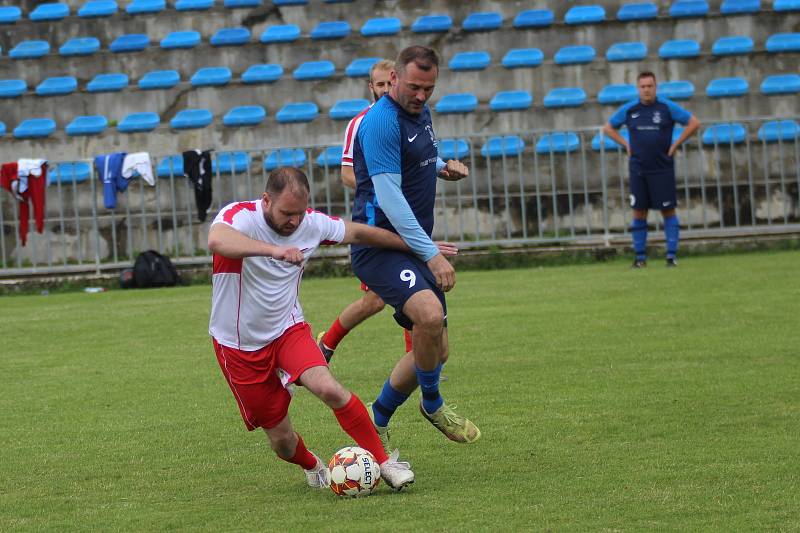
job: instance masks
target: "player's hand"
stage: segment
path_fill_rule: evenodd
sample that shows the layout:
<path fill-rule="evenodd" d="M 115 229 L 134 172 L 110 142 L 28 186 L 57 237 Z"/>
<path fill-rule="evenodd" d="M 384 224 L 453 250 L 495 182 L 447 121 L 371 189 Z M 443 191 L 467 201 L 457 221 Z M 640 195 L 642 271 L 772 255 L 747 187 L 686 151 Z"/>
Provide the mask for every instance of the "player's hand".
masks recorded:
<path fill-rule="evenodd" d="M 301 265 L 305 259 L 303 252 L 299 249 L 295 247 L 285 247 L 277 246 L 273 252 L 272 257 L 278 260 L 290 263 L 296 265 Z"/>
<path fill-rule="evenodd" d="M 673 157 L 678 147 L 677 145 L 673 144 L 669 147 L 668 154 L 669 157 Z"/>
<path fill-rule="evenodd" d="M 626 143 L 625 146 L 628 157 L 632 157 L 632 153 L 630 143 Z"/>
<path fill-rule="evenodd" d="M 435 277 L 437 285 L 443 292 L 447 292 L 453 288 L 455 284 L 455 271 L 453 267 L 442 254 L 437 254 L 426 263 Z"/>
<path fill-rule="evenodd" d="M 441 254 L 447 257 L 456 256 L 458 252 L 458 249 L 456 245 L 452 243 L 443 241 L 435 241 L 435 244 L 439 250 Z"/>
<path fill-rule="evenodd" d="M 457 181 L 469 176 L 469 171 L 467 166 L 459 161 L 451 159 L 447 161 L 446 166 L 439 172 L 439 177 L 449 181 Z"/>

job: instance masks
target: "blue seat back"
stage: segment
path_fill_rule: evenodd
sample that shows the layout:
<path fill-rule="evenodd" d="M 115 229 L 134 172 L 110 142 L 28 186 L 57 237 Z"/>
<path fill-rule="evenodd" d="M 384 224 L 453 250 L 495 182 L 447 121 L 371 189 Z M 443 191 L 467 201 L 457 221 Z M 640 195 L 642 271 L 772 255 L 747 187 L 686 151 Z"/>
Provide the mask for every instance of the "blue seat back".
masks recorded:
<path fill-rule="evenodd" d="M 148 47 L 150 43 L 149 37 L 144 34 L 128 34 L 117 37 L 111 44 L 109 48 L 113 53 L 118 53 L 142 51 Z"/>
<path fill-rule="evenodd" d="M 105 17 L 113 15 L 118 11 L 118 6 L 116 0 L 89 0 L 81 6 L 78 12 L 78 16 L 82 18 L 92 18 Z"/>
<path fill-rule="evenodd" d="M 127 87 L 129 83 L 129 79 L 127 75 L 123 73 L 106 73 L 102 74 L 99 74 L 90 81 L 87 86 L 87 91 L 91 93 L 119 91 Z"/>
<path fill-rule="evenodd" d="M 744 14 L 755 13 L 761 10 L 761 0 L 723 0 L 720 9 L 721 14 L 726 15 Z"/>
<path fill-rule="evenodd" d="M 91 175 L 91 166 L 88 162 L 82 161 L 76 162 L 61 162 L 54 165 L 48 169 L 47 177 L 48 184 L 55 184 L 59 183 L 64 184 L 74 183 L 78 184 L 87 181 Z"/>
<path fill-rule="evenodd" d="M 266 110 L 259 105 L 236 106 L 228 111 L 223 118 L 223 125 L 230 127 L 253 126 L 262 123 L 266 116 Z"/>
<path fill-rule="evenodd" d="M 554 21 L 554 15 L 552 11 L 548 9 L 533 9 L 523 11 L 517 14 L 514 19 L 513 24 L 514 27 L 520 29 L 526 28 L 545 27 L 552 25 Z"/>
<path fill-rule="evenodd" d="M 248 153 L 243 151 L 236 151 L 234 152 L 224 152 L 218 153 L 212 160 L 212 173 L 216 175 L 217 173 L 222 174 L 238 174 L 245 173 L 248 169 L 250 165 L 250 157 Z"/>
<path fill-rule="evenodd" d="M 664 59 L 677 58 L 687 58 L 699 56 L 700 51 L 700 47 L 699 43 L 693 40 L 671 40 L 662 44 L 662 45 L 659 49 L 659 56 Z"/>
<path fill-rule="evenodd" d="M 357 58 L 351 61 L 351 63 L 346 67 L 345 74 L 349 77 L 368 77 L 371 69 L 373 65 L 381 60 L 381 58 L 375 57 L 367 57 L 365 58 Z"/>
<path fill-rule="evenodd" d="M 180 82 L 180 74 L 174 70 L 160 70 L 147 72 L 139 81 L 138 85 L 140 89 L 146 90 L 165 89 L 172 88 Z"/>
<path fill-rule="evenodd" d="M 400 19 L 392 17 L 387 18 L 376 18 L 367 20 L 360 30 L 361 34 L 366 37 L 375 36 L 383 36 L 394 35 L 400 32 L 402 25 Z"/>
<path fill-rule="evenodd" d="M 486 158 L 499 158 L 505 156 L 507 157 L 520 155 L 524 151 L 525 143 L 521 138 L 515 135 L 510 135 L 506 136 L 495 136 L 488 139 L 481 149 L 481 155 Z"/>
<path fill-rule="evenodd" d="M 764 79 L 761 85 L 761 92 L 764 94 L 790 94 L 800 92 L 800 74 L 782 74 L 780 75 L 772 75 Z"/>
<path fill-rule="evenodd" d="M 531 94 L 527 91 L 521 90 L 514 90 L 510 91 L 502 91 L 495 94 L 490 102 L 490 109 L 493 111 L 500 111 L 523 110 L 530 108 L 532 104 L 533 98 Z"/>
<path fill-rule="evenodd" d="M 708 15 L 709 8 L 708 3 L 704 0 L 675 0 L 670 7 L 669 12 L 670 17 L 677 18 L 696 17 Z"/>
<path fill-rule="evenodd" d="M 691 98 L 694 96 L 695 88 L 692 82 L 684 80 L 677 80 L 675 81 L 667 81 L 658 84 L 657 94 L 671 100 L 686 100 Z"/>
<path fill-rule="evenodd" d="M 800 126 L 795 120 L 782 120 L 778 121 L 772 121 L 764 123 L 758 130 L 758 139 L 765 142 L 796 141 L 800 138 Z"/>
<path fill-rule="evenodd" d="M 611 137 L 600 132 L 598 132 L 593 138 L 591 142 L 592 150 L 597 151 L 605 150 L 606 151 L 614 151 L 621 150 L 622 146 L 616 143 Z M 627 128 L 622 128 L 617 132 L 627 141 L 629 141 L 629 134 Z"/>
<path fill-rule="evenodd" d="M 133 15 L 140 14 L 157 13 L 164 10 L 166 8 L 166 4 L 165 0 L 133 0 L 126 8 L 126 12 Z"/>
<path fill-rule="evenodd" d="M 631 3 L 622 5 L 617 12 L 617 19 L 621 21 L 634 21 L 655 19 L 658 15 L 658 6 L 652 2 L 641 2 L 639 3 Z"/>
<path fill-rule="evenodd" d="M 746 131 L 743 125 L 739 123 L 722 123 L 710 126 L 703 132 L 702 139 L 703 144 L 708 145 L 723 145 L 732 143 L 736 144 L 744 142 L 746 137 Z"/>
<path fill-rule="evenodd" d="M 777 12 L 796 11 L 800 11 L 800 0 L 774 0 L 773 9 Z"/>
<path fill-rule="evenodd" d="M 16 6 L 0 6 L 0 24 L 13 24 L 21 19 L 22 12 L 20 8 Z"/>
<path fill-rule="evenodd" d="M 598 102 L 605 105 L 614 104 L 621 104 L 638 98 L 638 94 L 637 87 L 632 84 L 613 84 L 603 87 L 598 94 Z"/>
<path fill-rule="evenodd" d="M 330 111 L 330 117 L 334 120 L 349 120 L 371 105 L 368 99 L 350 99 L 337 101 Z"/>
<path fill-rule="evenodd" d="M 50 53 L 50 46 L 48 42 L 43 40 L 28 40 L 19 43 L 9 52 L 9 56 L 13 59 L 30 59 L 42 57 Z"/>
<path fill-rule="evenodd" d="M 185 109 L 180 111 L 174 116 L 170 122 L 172 128 L 180 130 L 185 129 L 199 129 L 207 126 L 213 121 L 213 116 L 210 110 L 201 108 L 196 109 Z"/>
<path fill-rule="evenodd" d="M 213 46 L 240 46 L 246 44 L 250 41 L 251 34 L 249 29 L 242 27 L 237 27 L 233 28 L 223 28 L 217 31 L 211 38 L 209 42 Z"/>
<path fill-rule="evenodd" d="M 800 33 L 782 33 L 780 34 L 775 34 L 769 37 L 766 42 L 766 47 L 767 51 L 772 53 L 789 52 L 796 52 L 800 51 Z"/>
<path fill-rule="evenodd" d="M 330 146 L 321 152 L 316 161 L 317 166 L 322 167 L 329 167 L 339 168 L 341 165 L 343 150 L 342 146 Z"/>
<path fill-rule="evenodd" d="M 36 89 L 36 94 L 40 96 L 51 96 L 71 94 L 73 92 L 77 89 L 77 79 L 71 76 L 61 76 L 48 78 L 41 82 Z"/>
<path fill-rule="evenodd" d="M 27 84 L 25 80 L 17 79 L 9 79 L 7 80 L 0 80 L 0 98 L 13 98 L 23 95 L 27 90 Z"/>
<path fill-rule="evenodd" d="M 573 107 L 581 106 L 586 101 L 586 93 L 582 88 L 574 87 L 568 88 L 554 88 L 544 97 L 544 105 L 548 108 Z"/>
<path fill-rule="evenodd" d="M 606 16 L 605 9 L 599 5 L 582 5 L 570 7 L 565 16 L 565 23 L 569 25 L 598 23 L 604 21 Z"/>
<path fill-rule="evenodd" d="M 228 67 L 221 66 L 217 67 L 205 67 L 200 69 L 194 74 L 190 80 L 191 86 L 223 86 L 230 82 L 232 74 Z"/>
<path fill-rule="evenodd" d="M 351 32 L 351 25 L 346 21 L 327 21 L 321 22 L 312 30 L 310 35 L 313 40 L 322 40 L 339 39 L 347 37 Z"/>
<path fill-rule="evenodd" d="M 80 116 L 75 118 L 65 129 L 68 136 L 80 136 L 97 135 L 103 132 L 108 127 L 108 121 L 105 116 L 99 115 L 94 115 L 90 116 Z"/>
<path fill-rule="evenodd" d="M 448 68 L 455 71 L 465 71 L 482 70 L 488 67 L 491 61 L 491 57 L 487 51 L 469 51 L 465 52 L 461 52 L 452 57 L 448 64 Z"/>
<path fill-rule="evenodd" d="M 421 16 L 411 25 L 411 31 L 415 33 L 437 33 L 449 31 L 452 26 L 452 18 L 448 15 L 438 14 L 436 15 L 427 15 Z"/>
<path fill-rule="evenodd" d="M 30 119 L 26 119 L 15 128 L 13 133 L 15 138 L 38 138 L 47 137 L 55 131 L 56 127 L 56 122 L 49 118 L 32 118 Z"/>
<path fill-rule="evenodd" d="M 277 112 L 276 117 L 277 121 L 281 123 L 285 123 L 308 122 L 312 121 L 318 117 L 319 113 L 317 105 L 313 102 L 295 102 L 286 104 Z"/>
<path fill-rule="evenodd" d="M 260 37 L 260 42 L 265 43 L 292 42 L 296 40 L 300 37 L 300 29 L 297 25 L 291 24 L 286 25 L 277 25 L 266 28 Z"/>
<path fill-rule="evenodd" d="M 214 0 L 177 0 L 175 3 L 175 9 L 178 11 L 209 10 L 214 4 Z"/>
<path fill-rule="evenodd" d="M 468 113 L 476 110 L 478 101 L 477 96 L 471 93 L 456 93 L 443 95 L 435 105 L 435 111 L 442 114 L 455 113 Z"/>
<path fill-rule="evenodd" d="M 291 149 L 285 148 L 271 152 L 264 161 L 264 166 L 265 170 L 270 171 L 282 166 L 290 166 L 300 168 L 306 165 L 307 159 L 305 152 L 301 149 Z"/>
<path fill-rule="evenodd" d="M 171 176 L 181 177 L 184 174 L 183 169 L 183 159 L 182 154 L 175 154 L 161 159 L 158 163 L 156 172 L 159 178 L 167 178 Z"/>
<path fill-rule="evenodd" d="M 580 140 L 575 132 L 555 132 L 543 135 L 538 141 L 536 145 L 536 151 L 538 154 L 559 153 L 566 153 L 573 152 L 579 149 L 580 145 Z"/>
<path fill-rule="evenodd" d="M 563 47 L 556 52 L 554 60 L 556 64 L 561 65 L 580 64 L 589 63 L 593 61 L 596 55 L 596 53 L 593 47 L 589 45 L 573 45 Z"/>
<path fill-rule="evenodd" d="M 466 31 L 470 32 L 477 31 L 491 31 L 499 29 L 502 25 L 503 18 L 501 14 L 497 12 L 476 12 L 468 15 L 464 20 L 461 27 Z"/>
<path fill-rule="evenodd" d="M 186 30 L 182 31 L 176 31 L 169 34 L 160 41 L 160 47 L 163 49 L 188 49 L 193 48 L 199 44 L 201 37 L 199 32 L 192 30 Z"/>
<path fill-rule="evenodd" d="M 141 132 L 151 131 L 159 125 L 160 119 L 156 113 L 150 112 L 141 112 L 137 113 L 132 113 L 126 116 L 117 126 L 118 131 L 126 133 Z"/>
<path fill-rule="evenodd" d="M 69 5 L 62 3 L 46 3 L 44 4 L 39 4 L 29 15 L 30 20 L 38 22 L 49 21 L 57 21 L 69 16 L 70 12 Z"/>
<path fill-rule="evenodd" d="M 100 46 L 100 41 L 94 37 L 77 37 L 69 40 L 60 47 L 59 54 L 63 56 L 80 56 L 93 54 L 99 50 Z"/>
<path fill-rule="evenodd" d="M 255 65 L 251 65 L 242 75 L 242 81 L 247 84 L 266 83 L 271 83 L 280 79 L 284 73 L 282 66 L 277 64 L 257 64 Z"/>
<path fill-rule="evenodd" d="M 712 80 L 708 85 L 706 91 L 708 97 L 715 98 L 743 96 L 749 91 L 749 84 L 744 78 L 736 77 L 720 78 Z"/>
<path fill-rule="evenodd" d="M 510 49 L 505 55 L 502 60 L 502 65 L 506 68 L 510 68 L 535 67 L 541 65 L 543 58 L 543 53 L 540 49 L 534 48 L 525 48 L 523 49 Z"/>
<path fill-rule="evenodd" d="M 712 47 L 712 54 L 717 56 L 746 54 L 752 52 L 754 47 L 753 41 L 750 37 L 744 36 L 724 36 L 726 37 L 721 37 L 715 41 Z"/>
<path fill-rule="evenodd" d="M 317 80 L 332 77 L 335 71 L 335 65 L 330 61 L 325 60 L 321 61 L 312 61 L 304 62 L 295 69 L 292 76 L 297 80 Z"/>
<path fill-rule="evenodd" d="M 441 158 L 446 161 L 450 159 L 463 160 L 470 154 L 469 142 L 465 139 L 441 139 L 439 142 L 439 153 Z"/>
<path fill-rule="evenodd" d="M 639 61 L 645 59 L 648 52 L 648 48 L 644 42 L 623 42 L 619 43 L 615 43 L 607 50 L 606 57 L 609 62 L 633 61 Z"/>

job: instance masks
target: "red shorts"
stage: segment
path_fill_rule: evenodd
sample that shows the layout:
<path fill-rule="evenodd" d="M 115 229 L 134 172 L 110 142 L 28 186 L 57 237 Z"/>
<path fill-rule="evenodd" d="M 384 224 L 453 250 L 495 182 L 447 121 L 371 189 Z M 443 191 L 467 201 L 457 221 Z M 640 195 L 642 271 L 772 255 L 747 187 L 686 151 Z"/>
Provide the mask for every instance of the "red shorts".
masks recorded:
<path fill-rule="evenodd" d="M 276 426 L 286 417 L 292 396 L 286 387 L 300 377 L 305 370 L 318 366 L 326 366 L 325 360 L 311 334 L 311 327 L 306 323 L 300 323 L 289 328 L 283 334 L 268 345 L 256 351 L 244 351 L 220 345 L 216 340 L 212 338 L 213 344 L 220 367 L 232 391 L 247 429 L 251 431 L 258 427 L 268 429 Z"/>

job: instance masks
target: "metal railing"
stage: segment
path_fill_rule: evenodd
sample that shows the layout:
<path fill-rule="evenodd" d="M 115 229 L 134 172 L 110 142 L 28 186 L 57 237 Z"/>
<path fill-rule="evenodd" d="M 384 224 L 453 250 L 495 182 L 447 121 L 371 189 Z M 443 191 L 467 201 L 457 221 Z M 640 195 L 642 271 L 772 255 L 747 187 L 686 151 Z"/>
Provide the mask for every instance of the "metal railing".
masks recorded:
<path fill-rule="evenodd" d="M 516 134 L 525 145 L 520 149 L 509 148 L 495 154 L 485 151 L 492 135 L 471 135 L 460 138 L 471 176 L 457 183 L 438 180 L 435 237 L 455 241 L 466 247 L 514 244 L 540 244 L 556 242 L 607 241 L 627 235 L 631 211 L 627 199 L 627 157 L 619 147 L 609 148 L 598 138 L 600 127 L 567 132 L 537 131 Z M 231 152 L 214 153 L 213 202 L 205 222 L 198 221 L 192 183 L 179 172 L 171 158 L 155 158 L 153 164 L 162 171 L 153 187 L 136 178 L 119 197 L 116 209 L 104 209 L 100 182 L 89 160 L 89 179 L 82 180 L 75 166 L 47 187 L 44 232 L 38 235 L 31 221 L 27 245 L 21 246 L 18 201 L 5 192 L 0 198 L 0 276 L 95 271 L 131 264 L 140 250 L 155 249 L 183 263 L 211 261 L 205 242 L 209 222 L 220 209 L 232 201 L 259 197 L 264 188 L 272 149 L 244 150 L 244 160 L 236 162 Z M 744 135 L 704 143 L 701 137 L 710 124 L 681 147 L 675 158 L 680 218 L 684 235 L 706 231 L 724 234 L 769 232 L 774 229 L 799 230 L 800 215 L 800 141 L 796 133 L 771 140 L 759 133 L 762 126 L 774 118 L 743 121 Z M 311 184 L 310 206 L 337 216 L 350 217 L 351 192 L 341 185 L 336 157 L 325 158 L 327 146 L 299 147 L 300 163 Z M 555 134 L 564 135 L 565 146 L 546 142 Z M 658 231 L 661 221 L 657 212 L 649 219 Z M 51 162 L 51 170 L 64 162 Z M 342 248 L 331 253 L 345 254 Z"/>

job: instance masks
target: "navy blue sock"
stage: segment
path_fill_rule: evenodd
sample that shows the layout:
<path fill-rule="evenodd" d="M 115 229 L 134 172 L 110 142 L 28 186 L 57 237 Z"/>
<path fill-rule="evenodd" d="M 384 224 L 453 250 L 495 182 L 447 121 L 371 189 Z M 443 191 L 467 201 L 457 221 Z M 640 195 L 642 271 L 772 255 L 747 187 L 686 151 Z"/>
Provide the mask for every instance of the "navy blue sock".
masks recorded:
<path fill-rule="evenodd" d="M 394 389 L 391 385 L 389 379 L 387 379 L 380 394 L 375 401 L 372 406 L 374 421 L 377 426 L 387 427 L 390 419 L 398 407 L 404 403 L 410 396 Z"/>
<path fill-rule="evenodd" d="M 666 258 L 675 258 L 677 252 L 679 240 L 679 220 L 677 215 L 672 216 L 664 219 L 664 228 L 666 243 Z"/>
<path fill-rule="evenodd" d="M 425 371 L 415 366 L 418 381 L 422 394 L 422 403 L 423 407 L 428 414 L 432 414 L 442 406 L 443 402 L 439 392 L 439 383 L 442 366 L 440 363 L 434 370 L 429 371 Z"/>
<path fill-rule="evenodd" d="M 633 219 L 631 227 L 632 238 L 634 251 L 635 251 L 637 260 L 646 260 L 647 230 L 647 221 L 643 219 Z"/>

